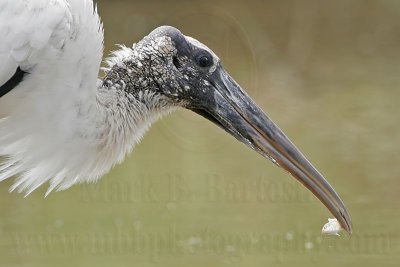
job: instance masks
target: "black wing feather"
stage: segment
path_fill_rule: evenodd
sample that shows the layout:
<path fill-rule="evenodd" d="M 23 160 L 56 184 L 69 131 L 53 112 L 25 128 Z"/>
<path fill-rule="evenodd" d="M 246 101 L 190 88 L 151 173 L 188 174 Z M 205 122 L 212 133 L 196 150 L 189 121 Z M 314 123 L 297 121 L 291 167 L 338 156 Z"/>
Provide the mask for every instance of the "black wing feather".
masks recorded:
<path fill-rule="evenodd" d="M 7 82 L 0 86 L 0 97 L 2 97 L 13 89 L 22 81 L 24 77 L 27 72 L 24 71 L 19 68 L 21 67 L 18 67 L 15 73 Z"/>

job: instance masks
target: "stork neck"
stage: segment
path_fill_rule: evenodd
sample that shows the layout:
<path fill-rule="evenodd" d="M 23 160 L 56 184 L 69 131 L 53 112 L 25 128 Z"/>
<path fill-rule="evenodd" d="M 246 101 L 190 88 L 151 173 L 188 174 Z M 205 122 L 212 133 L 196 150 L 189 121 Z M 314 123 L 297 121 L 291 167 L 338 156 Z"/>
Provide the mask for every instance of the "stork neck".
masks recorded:
<path fill-rule="evenodd" d="M 100 80 L 98 85 L 95 109 L 91 112 L 96 119 L 90 121 L 96 121 L 95 129 L 97 138 L 97 142 L 103 152 L 110 154 L 114 154 L 113 158 L 119 161 L 123 159 L 126 153 L 130 151 L 134 145 L 140 141 L 145 133 L 156 120 L 176 109 L 168 101 L 165 97 L 155 94 L 153 90 L 148 90 L 150 86 L 156 86 L 152 80 L 140 66 L 141 62 L 137 54 L 134 49 L 126 48 L 122 48 L 107 60 L 109 67 L 104 78 Z"/>
<path fill-rule="evenodd" d="M 123 47 L 119 50 L 113 53 L 111 57 L 106 60 L 108 67 L 104 69 L 106 73 L 102 83 L 102 87 L 114 90 L 112 89 L 123 91 L 140 101 L 143 101 L 143 93 L 157 90 L 150 90 L 156 88 L 160 85 L 155 81 L 154 73 L 151 72 L 151 59 L 148 51 L 143 52 L 143 47 L 140 45 L 135 45 L 131 48 Z"/>
<path fill-rule="evenodd" d="M 113 111 L 118 110 L 126 115 L 130 120 L 136 124 L 147 120 L 147 118 L 159 113 L 166 113 L 175 107 L 168 98 L 159 93 L 157 89 L 161 85 L 156 81 L 157 77 L 152 70 L 152 59 L 147 47 L 139 43 L 130 48 L 122 47 L 114 53 L 106 60 L 107 68 L 105 68 L 105 77 L 100 81 L 98 102 L 104 104 L 114 103 L 112 106 Z"/>

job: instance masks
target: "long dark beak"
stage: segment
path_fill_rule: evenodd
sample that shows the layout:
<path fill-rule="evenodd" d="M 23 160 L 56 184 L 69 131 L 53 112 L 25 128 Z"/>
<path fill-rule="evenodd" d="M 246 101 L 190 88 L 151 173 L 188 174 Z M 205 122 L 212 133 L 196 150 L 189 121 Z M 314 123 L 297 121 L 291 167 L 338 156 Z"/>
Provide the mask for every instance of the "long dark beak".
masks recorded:
<path fill-rule="evenodd" d="M 239 140 L 290 173 L 316 196 L 330 211 L 338 220 L 343 228 L 350 234 L 352 231 L 352 222 L 343 202 L 333 188 L 287 137 L 267 116 L 241 88 L 225 71 L 222 67 L 218 67 L 209 79 L 214 91 L 212 98 L 208 97 L 202 104 L 190 109 L 212 121 Z"/>

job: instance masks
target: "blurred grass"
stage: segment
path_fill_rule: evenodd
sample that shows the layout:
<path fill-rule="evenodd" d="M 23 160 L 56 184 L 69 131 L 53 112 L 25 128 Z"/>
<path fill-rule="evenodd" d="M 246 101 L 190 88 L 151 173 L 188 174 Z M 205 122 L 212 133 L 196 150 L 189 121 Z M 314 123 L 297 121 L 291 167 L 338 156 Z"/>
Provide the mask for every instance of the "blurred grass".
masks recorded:
<path fill-rule="evenodd" d="M 8 193 L 9 181 L 0 184 L 0 266 L 207 266 L 258 266 L 267 264 L 275 266 L 398 266 L 400 216 L 398 211 L 400 171 L 398 164 L 400 129 L 398 121 L 400 92 L 399 87 L 400 3 L 396 1 L 239 1 L 97 1 L 104 23 L 106 38 L 106 52 L 115 49 L 115 43 L 133 44 L 159 25 L 169 24 L 202 41 L 217 53 L 230 73 L 325 175 L 344 200 L 352 216 L 355 230 L 352 237 L 325 237 L 318 233 L 329 214 L 319 202 L 288 175 L 243 146 L 209 123 L 187 111 L 180 111 L 157 123 L 131 156 L 97 184 L 76 186 L 69 190 L 43 198 L 45 187 L 25 199 L 21 195 Z"/>

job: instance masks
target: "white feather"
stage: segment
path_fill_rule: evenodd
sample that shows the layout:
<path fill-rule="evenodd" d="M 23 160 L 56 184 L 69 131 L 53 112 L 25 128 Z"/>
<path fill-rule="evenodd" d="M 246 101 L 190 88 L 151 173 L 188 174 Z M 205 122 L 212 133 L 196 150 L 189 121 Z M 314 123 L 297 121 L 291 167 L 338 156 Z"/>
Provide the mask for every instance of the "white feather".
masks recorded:
<path fill-rule="evenodd" d="M 143 98 L 147 98 L 147 105 L 130 98 L 122 91 L 102 89 L 97 78 L 102 57 L 103 47 L 103 31 L 101 22 L 91 0 L 39 0 L 33 1 L 3 0 L 0 4 L 0 32 L 2 36 L 0 44 L 0 86 L 12 76 L 19 65 L 23 71 L 32 72 L 18 86 L 0 99 L 0 157 L 5 158 L 0 166 L 0 181 L 16 175 L 16 180 L 11 189 L 29 194 L 47 181 L 51 184 L 46 194 L 54 190 L 62 190 L 81 182 L 94 182 L 114 165 L 121 162 L 125 156 L 142 137 L 153 122 L 172 109 L 162 110 L 150 105 L 152 97 L 149 92 L 143 92 Z M 108 63 L 117 64 L 120 59 L 129 57 L 132 50 L 122 48 Z M 128 105 L 128 101 L 137 102 L 134 106 Z"/>

